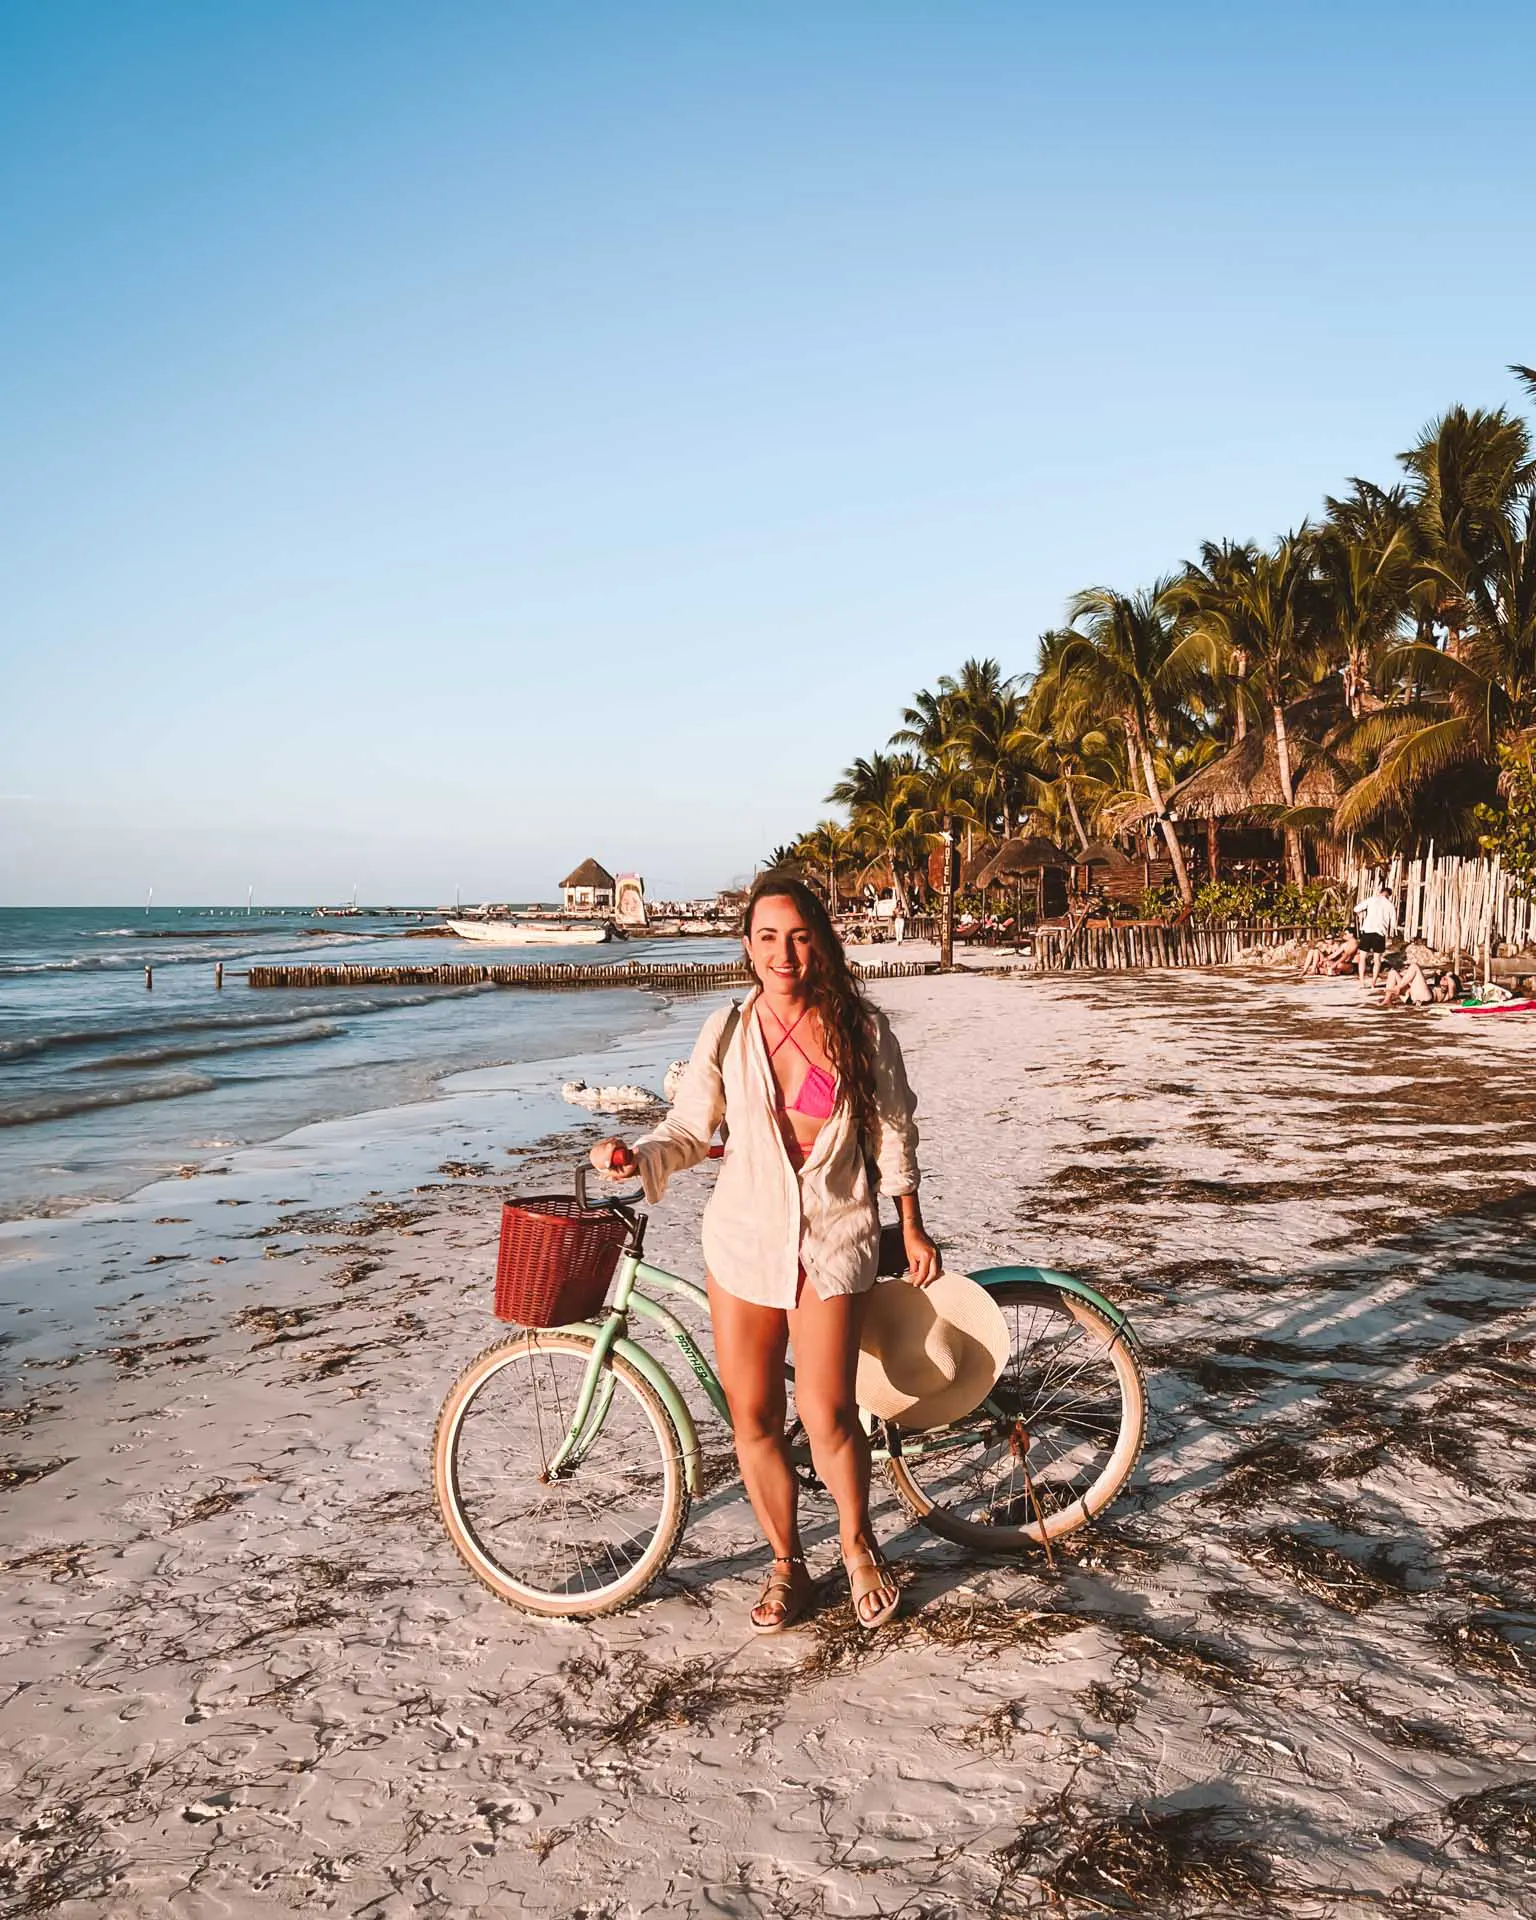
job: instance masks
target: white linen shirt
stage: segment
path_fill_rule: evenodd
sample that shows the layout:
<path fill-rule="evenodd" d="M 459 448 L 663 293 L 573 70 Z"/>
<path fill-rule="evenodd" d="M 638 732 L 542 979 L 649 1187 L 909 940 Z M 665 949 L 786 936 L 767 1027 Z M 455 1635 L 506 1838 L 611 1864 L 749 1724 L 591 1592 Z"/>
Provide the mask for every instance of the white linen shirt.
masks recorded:
<path fill-rule="evenodd" d="M 671 1112 L 634 1149 L 648 1203 L 660 1201 L 673 1174 L 702 1162 L 720 1121 L 728 1122 L 728 1134 L 717 1185 L 705 1209 L 702 1232 L 706 1264 L 715 1281 L 729 1293 L 751 1303 L 788 1310 L 796 1303 L 800 1266 L 821 1298 L 861 1293 L 875 1283 L 880 1228 L 875 1188 L 850 1105 L 841 1095 L 796 1175 L 776 1118 L 776 1085 L 753 1005 L 759 994 L 753 990 L 721 1059 L 721 1037 L 733 1010 L 726 1006 L 709 1018 L 698 1039 Z M 868 1144 L 883 1190 L 894 1196 L 918 1191 L 916 1108 L 899 1046 L 883 1013 L 873 1010 L 876 1124 Z"/>
<path fill-rule="evenodd" d="M 1360 931 L 1388 938 L 1392 937 L 1397 931 L 1398 919 L 1394 903 L 1391 899 L 1378 893 L 1370 897 L 1357 911 Z"/>

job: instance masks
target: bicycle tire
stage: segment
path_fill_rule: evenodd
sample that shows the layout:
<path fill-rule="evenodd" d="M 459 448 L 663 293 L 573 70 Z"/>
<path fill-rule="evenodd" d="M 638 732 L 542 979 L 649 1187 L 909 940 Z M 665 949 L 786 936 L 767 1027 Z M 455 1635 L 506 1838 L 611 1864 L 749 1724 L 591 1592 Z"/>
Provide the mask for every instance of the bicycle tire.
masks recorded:
<path fill-rule="evenodd" d="M 1061 1537 L 1091 1522 L 1123 1490 L 1141 1454 L 1146 1428 L 1146 1379 L 1133 1346 L 1101 1311 L 1076 1296 L 1046 1283 L 1018 1282 L 989 1290 L 1009 1318 L 1014 1351 L 992 1398 L 1005 1410 L 1001 1420 L 984 1410 L 944 1431 L 949 1434 L 976 1433 L 977 1446 L 905 1458 L 899 1432 L 892 1434 L 887 1474 L 905 1509 L 931 1532 L 956 1543 L 1007 1556 Z M 1062 1403 L 1062 1373 L 1052 1373 L 1053 1355 L 1041 1366 L 1035 1355 L 1042 1334 L 1052 1328 L 1071 1339 L 1084 1335 L 1092 1345 L 1077 1373 L 1098 1360 L 1104 1406 L 1115 1400 L 1112 1442 L 1110 1414 L 1076 1416 L 1077 1451 L 1085 1455 L 1083 1483 L 1050 1474 L 1072 1457 L 1059 1442 L 1043 1438 L 1038 1429 L 1073 1431 L 1072 1405 Z M 1007 1445 L 1010 1472 L 1000 1491 L 987 1492 L 983 1470 L 988 1452 Z M 1042 1455 L 1042 1479 L 1022 1474 L 1029 1453 L 1041 1445 L 1056 1447 L 1056 1461 Z M 954 1482 L 970 1461 L 970 1489 Z M 1067 1334 L 1068 1320 L 1078 1333 Z"/>
<path fill-rule="evenodd" d="M 637 1599 L 670 1561 L 687 1520 L 691 1499 L 685 1480 L 683 1444 L 656 1389 L 620 1354 L 608 1359 L 614 1397 L 601 1428 L 575 1465 L 552 1481 L 543 1470 L 569 1427 L 569 1411 L 594 1343 L 591 1336 L 552 1330 L 531 1332 L 487 1347 L 461 1371 L 439 1410 L 431 1445 L 434 1499 L 451 1543 L 471 1573 L 497 1598 L 526 1612 L 548 1617 L 590 1618 L 615 1611 Z M 598 1501 L 594 1513 L 612 1516 L 619 1508 L 612 1489 L 654 1471 L 638 1504 L 643 1535 L 621 1540 L 626 1557 L 622 1566 L 610 1541 L 595 1545 L 612 1563 L 612 1579 L 553 1582 L 531 1543 L 518 1546 L 515 1525 L 493 1515 L 497 1499 L 555 1506 L 550 1489 L 579 1488 L 580 1497 Z M 477 1401 L 497 1430 L 474 1428 L 472 1472 L 464 1456 Z M 567 1497 L 560 1520 L 572 1558 L 583 1549 L 570 1532 L 572 1505 Z M 490 1403 L 490 1394 L 509 1389 L 517 1395 L 507 1418 Z M 645 1432 L 653 1438 L 657 1465 L 650 1470 L 642 1457 Z M 610 1434 L 614 1406 L 625 1410 L 617 1429 Z M 505 1469 L 497 1472 L 496 1447 L 506 1449 Z M 566 1392 L 555 1382 L 563 1374 Z"/>

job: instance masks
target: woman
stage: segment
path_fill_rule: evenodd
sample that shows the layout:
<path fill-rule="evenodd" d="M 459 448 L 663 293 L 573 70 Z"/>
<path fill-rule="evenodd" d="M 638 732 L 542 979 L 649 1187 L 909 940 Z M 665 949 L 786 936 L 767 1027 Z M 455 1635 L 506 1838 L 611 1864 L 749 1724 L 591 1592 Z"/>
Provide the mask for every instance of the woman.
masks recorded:
<path fill-rule="evenodd" d="M 718 1184 L 705 1212 L 703 1234 L 717 1363 L 728 1401 L 743 1481 L 775 1560 L 750 1622 L 757 1633 L 780 1633 L 802 1614 L 813 1591 L 798 1530 L 796 1482 L 786 1440 L 785 1358 L 793 1346 L 796 1410 L 810 1443 L 815 1469 L 837 1504 L 841 1548 L 859 1623 L 873 1629 L 895 1613 L 900 1591 L 874 1540 L 869 1513 L 869 1446 L 857 1416 L 854 1383 L 863 1314 L 875 1279 L 880 1230 L 874 1177 L 898 1205 L 910 1281 L 924 1286 L 939 1273 L 939 1258 L 920 1216 L 913 1102 L 900 1050 L 883 1015 L 866 1001 L 819 898 L 799 880 L 769 873 L 754 886 L 743 918 L 742 943 L 757 984 L 740 1008 L 724 1008 L 705 1023 L 669 1118 L 632 1147 L 610 1138 L 592 1148 L 593 1165 L 618 1177 L 639 1173 L 649 1202 L 660 1200 L 672 1175 L 703 1160 L 722 1120 L 728 1137 Z"/>

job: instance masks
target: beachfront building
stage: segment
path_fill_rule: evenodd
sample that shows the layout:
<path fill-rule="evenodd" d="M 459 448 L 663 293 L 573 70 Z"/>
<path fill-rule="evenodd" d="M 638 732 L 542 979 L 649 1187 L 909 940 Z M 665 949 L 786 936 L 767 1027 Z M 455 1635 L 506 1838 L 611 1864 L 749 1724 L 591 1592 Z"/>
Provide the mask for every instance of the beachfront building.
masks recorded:
<path fill-rule="evenodd" d="M 1278 820 L 1326 822 L 1350 781 L 1350 772 L 1321 740 L 1327 717 L 1318 713 L 1315 703 L 1298 702 L 1285 713 L 1292 798 L 1287 801 L 1281 776 L 1277 741 L 1273 729 L 1253 729 L 1224 755 L 1177 786 L 1168 803 L 1168 812 L 1190 840 L 1203 827 L 1205 877 L 1285 878 L 1284 836 Z M 1337 871 L 1342 850 L 1317 826 L 1304 827 L 1297 837 L 1310 872 L 1328 874 Z"/>
<path fill-rule="evenodd" d="M 614 907 L 616 882 L 614 877 L 593 858 L 589 857 L 561 882 L 564 910 L 573 913 L 611 913 Z"/>

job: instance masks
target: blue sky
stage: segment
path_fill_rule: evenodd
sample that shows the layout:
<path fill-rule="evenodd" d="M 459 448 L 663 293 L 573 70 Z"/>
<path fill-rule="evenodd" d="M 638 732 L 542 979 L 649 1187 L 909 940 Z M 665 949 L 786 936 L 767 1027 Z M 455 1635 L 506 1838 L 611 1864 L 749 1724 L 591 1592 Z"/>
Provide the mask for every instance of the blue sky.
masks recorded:
<path fill-rule="evenodd" d="M 885 740 L 911 690 L 978 653 L 1020 670 L 1077 587 L 1142 584 L 1218 535 L 1270 537 L 1355 473 L 1391 478 L 1394 454 L 1445 404 L 1518 402 L 1506 362 L 1536 360 L 1536 258 L 1527 173 L 1536 16 L 1525 4 L 869 4 L 543 5 L 292 0 L 235 9 L 192 0 L 0 0 L 0 902 L 48 903 L 280 899 L 537 898 L 589 851 L 669 892 L 713 888 L 816 817 L 842 764 Z"/>

